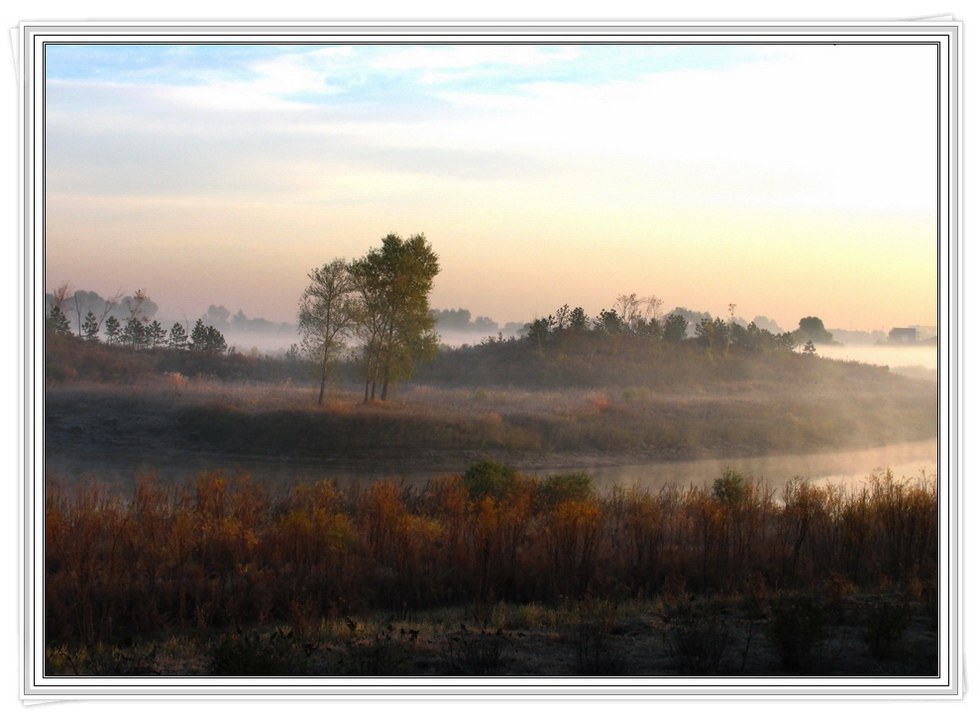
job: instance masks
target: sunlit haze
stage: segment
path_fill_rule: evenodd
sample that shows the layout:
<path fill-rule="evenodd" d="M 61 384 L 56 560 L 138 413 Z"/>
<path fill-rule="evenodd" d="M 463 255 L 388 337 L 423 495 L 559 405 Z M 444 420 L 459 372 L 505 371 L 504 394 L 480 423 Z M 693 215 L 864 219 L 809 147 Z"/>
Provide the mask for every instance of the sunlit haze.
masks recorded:
<path fill-rule="evenodd" d="M 48 44 L 46 51 L 46 281 L 110 295 L 143 288 L 168 318 L 200 316 L 211 303 L 278 322 L 292 322 L 309 270 L 338 257 L 361 257 L 388 233 L 425 234 L 442 262 L 430 303 L 436 308 L 465 308 L 501 323 L 531 320 L 567 303 L 595 314 L 624 293 L 659 296 L 666 310 L 678 306 L 726 317 L 731 302 L 741 317 L 765 316 L 792 330 L 802 316 L 820 316 L 828 328 L 888 331 L 892 326 L 937 325 L 936 49 L 925 45 L 628 45 L 262 46 Z"/>

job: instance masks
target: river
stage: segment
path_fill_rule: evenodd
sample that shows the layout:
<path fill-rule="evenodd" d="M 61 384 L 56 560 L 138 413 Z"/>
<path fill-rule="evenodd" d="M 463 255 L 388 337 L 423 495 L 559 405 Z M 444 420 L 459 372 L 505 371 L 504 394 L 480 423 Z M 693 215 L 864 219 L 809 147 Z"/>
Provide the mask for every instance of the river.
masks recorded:
<path fill-rule="evenodd" d="M 728 468 L 769 483 L 777 489 L 796 476 L 805 477 L 816 483 L 835 483 L 858 487 L 873 471 L 890 469 L 896 477 L 917 477 L 924 473 L 935 474 L 938 466 L 937 441 L 933 440 L 858 450 L 729 458 L 647 462 L 640 464 L 618 463 L 606 456 L 600 461 L 577 460 L 574 466 L 537 467 L 529 472 L 541 477 L 560 472 L 583 470 L 590 473 L 598 490 L 604 493 L 615 485 L 634 486 L 654 492 L 671 483 L 684 487 L 709 484 Z M 112 486 L 127 487 L 141 474 L 155 474 L 159 481 L 182 483 L 202 472 L 211 470 L 244 471 L 273 490 L 281 490 L 298 483 L 329 479 L 344 483 L 377 481 L 390 478 L 419 486 L 445 472 L 426 468 L 403 469 L 395 467 L 345 466 L 341 463 L 325 463 L 312 460 L 266 460 L 178 455 L 172 457 L 148 459 L 144 454 L 132 451 L 114 451 L 110 454 L 73 452 L 49 452 L 45 460 L 45 474 L 72 484 L 89 476 Z"/>

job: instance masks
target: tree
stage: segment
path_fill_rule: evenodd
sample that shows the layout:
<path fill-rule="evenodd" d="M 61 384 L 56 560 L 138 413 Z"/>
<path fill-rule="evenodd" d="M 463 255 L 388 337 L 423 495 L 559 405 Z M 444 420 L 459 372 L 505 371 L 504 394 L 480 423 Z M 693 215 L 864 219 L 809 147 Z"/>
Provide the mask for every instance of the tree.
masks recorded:
<path fill-rule="evenodd" d="M 582 307 L 576 307 L 569 313 L 569 329 L 578 332 L 583 332 L 587 330 L 590 322 L 590 319 Z"/>
<path fill-rule="evenodd" d="M 114 316 L 110 315 L 105 321 L 105 326 L 106 342 L 109 344 L 116 344 L 120 341 L 121 331 L 121 325 L 118 319 Z"/>
<path fill-rule="evenodd" d="M 48 329 L 58 334 L 71 334 L 70 323 L 58 305 L 55 305 L 50 311 L 47 324 Z"/>
<path fill-rule="evenodd" d="M 153 348 L 164 344 L 166 337 L 166 332 L 161 324 L 157 320 L 153 320 L 150 324 L 145 327 L 144 340 L 146 346 Z"/>
<path fill-rule="evenodd" d="M 360 301 L 361 310 L 359 328 L 364 344 L 365 401 L 375 398 L 377 386 L 381 384 L 381 400 L 385 401 L 390 383 L 410 376 L 415 362 L 433 356 L 438 345 L 438 336 L 433 332 L 435 321 L 430 312 L 429 297 L 435 276 L 439 273 L 438 258 L 423 234 L 412 235 L 406 240 L 395 234 L 390 234 L 383 238 L 381 248 L 372 249 L 366 256 L 352 263 L 350 270 Z"/>
<path fill-rule="evenodd" d="M 647 297 L 639 297 L 634 293 L 627 295 L 621 295 L 617 297 L 614 308 L 625 324 L 635 333 L 644 332 L 648 327 L 651 320 L 659 323 L 661 308 L 664 302 L 653 294 Z"/>
<path fill-rule="evenodd" d="M 707 348 L 710 356 L 711 350 L 727 348 L 730 336 L 729 331 L 728 324 L 720 318 L 703 319 L 695 326 L 695 334 L 701 344 Z"/>
<path fill-rule="evenodd" d="M 799 323 L 799 327 L 794 333 L 797 337 L 798 343 L 804 343 L 809 340 L 815 344 L 834 344 L 833 334 L 826 330 L 823 322 L 819 317 L 811 317 L 802 318 Z"/>
<path fill-rule="evenodd" d="M 50 295 L 48 295 L 48 300 L 52 308 L 57 309 L 63 313 L 65 307 L 68 299 L 72 291 L 70 284 L 66 282 L 54 289 Z"/>
<path fill-rule="evenodd" d="M 188 342 L 188 337 L 185 327 L 179 323 L 174 323 L 170 330 L 168 342 L 168 346 L 173 349 L 186 349 Z"/>
<path fill-rule="evenodd" d="M 609 310 L 602 309 L 594 321 L 594 329 L 611 334 L 619 334 L 625 332 L 629 329 L 628 325 L 615 309 Z"/>
<path fill-rule="evenodd" d="M 354 295 L 355 286 L 348 263 L 340 258 L 309 272 L 310 285 L 304 290 L 299 303 L 299 331 L 303 336 L 303 349 L 319 364 L 320 386 L 318 404 L 322 404 L 327 380 L 333 363 L 344 344 L 344 340 L 353 333 L 359 314 L 359 307 Z"/>
<path fill-rule="evenodd" d="M 146 342 L 146 327 L 138 318 L 132 317 L 125 323 L 120 340 L 125 344 L 135 348 L 139 348 L 145 346 Z"/>
<path fill-rule="evenodd" d="M 205 326 L 202 320 L 198 319 L 192 332 L 191 337 L 191 341 L 189 346 L 191 350 L 211 354 L 223 354 L 227 349 L 227 344 L 221 332 L 209 325 Z"/>
<path fill-rule="evenodd" d="M 157 307 L 148 297 L 143 289 L 137 289 L 132 297 L 126 297 L 124 301 L 130 316 L 130 320 L 136 320 L 142 322 L 147 322 L 152 314 L 156 311 Z"/>
<path fill-rule="evenodd" d="M 687 337 L 688 320 L 683 316 L 674 312 L 665 319 L 663 330 L 663 340 L 677 344 Z"/>
<path fill-rule="evenodd" d="M 90 309 L 87 313 L 84 321 L 82 325 L 82 333 L 85 339 L 91 341 L 98 341 L 99 323 L 94 313 Z"/>

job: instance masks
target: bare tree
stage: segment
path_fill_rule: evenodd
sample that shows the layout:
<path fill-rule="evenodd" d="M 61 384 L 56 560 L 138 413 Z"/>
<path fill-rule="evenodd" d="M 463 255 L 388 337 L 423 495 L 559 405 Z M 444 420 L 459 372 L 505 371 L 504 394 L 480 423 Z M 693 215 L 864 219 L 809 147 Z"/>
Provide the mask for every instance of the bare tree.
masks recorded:
<path fill-rule="evenodd" d="M 64 308 L 70 295 L 72 294 L 73 290 L 71 286 L 67 281 L 54 289 L 51 294 L 52 300 L 52 309 L 57 309 L 63 313 Z"/>
<path fill-rule="evenodd" d="M 310 284 L 304 291 L 299 302 L 299 330 L 303 336 L 303 346 L 306 352 L 317 360 L 320 370 L 320 386 L 318 404 L 322 404 L 326 385 L 332 364 L 343 345 L 343 340 L 353 333 L 358 314 L 358 305 L 354 297 L 354 284 L 348 263 L 342 259 L 337 259 L 320 268 L 316 268 L 309 273 Z"/>
<path fill-rule="evenodd" d="M 104 300 L 103 308 L 97 320 L 96 333 L 102 326 L 106 319 L 110 314 L 118 305 L 121 300 L 123 295 L 121 290 L 117 290 L 117 293 L 111 297 Z"/>
<path fill-rule="evenodd" d="M 618 296 L 614 305 L 614 310 L 622 319 L 631 330 L 636 331 L 641 322 L 660 321 L 663 302 L 660 298 L 654 295 L 639 297 L 634 293 Z"/>

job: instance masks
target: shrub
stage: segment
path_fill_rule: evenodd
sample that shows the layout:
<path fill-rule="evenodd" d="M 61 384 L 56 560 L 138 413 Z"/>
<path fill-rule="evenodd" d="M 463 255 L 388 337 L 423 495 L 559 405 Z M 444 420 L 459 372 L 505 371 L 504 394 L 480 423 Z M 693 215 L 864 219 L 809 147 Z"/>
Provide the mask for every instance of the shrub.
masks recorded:
<path fill-rule="evenodd" d="M 727 506 L 733 506 L 741 504 L 747 496 L 749 489 L 745 477 L 740 473 L 731 469 L 726 469 L 722 476 L 715 479 L 712 488 L 712 494 L 719 501 Z"/>
<path fill-rule="evenodd" d="M 514 467 L 486 458 L 468 467 L 463 476 L 463 482 L 471 499 L 481 499 L 485 497 L 499 498 L 516 485 L 518 478 L 518 473 Z"/>
<path fill-rule="evenodd" d="M 562 473 L 549 476 L 540 484 L 539 495 L 541 502 L 544 506 L 549 507 L 568 501 L 586 501 L 593 496 L 592 478 L 587 472 L 574 472 Z"/>

